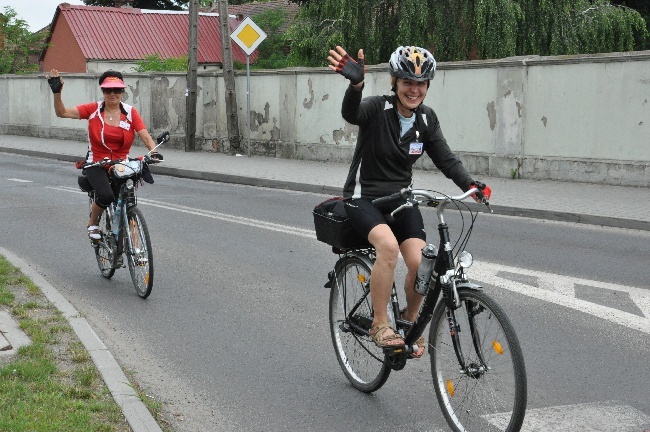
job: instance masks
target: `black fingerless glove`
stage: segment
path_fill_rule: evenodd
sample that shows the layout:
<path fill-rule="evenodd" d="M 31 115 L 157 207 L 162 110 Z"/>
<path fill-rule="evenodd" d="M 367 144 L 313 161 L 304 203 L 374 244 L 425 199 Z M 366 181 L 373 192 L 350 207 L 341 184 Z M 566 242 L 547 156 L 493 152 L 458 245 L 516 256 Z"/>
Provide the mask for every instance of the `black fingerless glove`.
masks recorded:
<path fill-rule="evenodd" d="M 336 69 L 336 72 L 339 73 L 349 80 L 352 85 L 358 84 L 364 80 L 364 74 L 365 70 L 364 63 L 364 59 L 355 60 L 347 53 L 339 62 Z"/>
<path fill-rule="evenodd" d="M 63 83 L 61 81 L 60 77 L 56 76 L 58 77 L 54 77 L 48 78 L 48 82 L 54 94 L 61 93 L 62 87 L 63 87 Z"/>

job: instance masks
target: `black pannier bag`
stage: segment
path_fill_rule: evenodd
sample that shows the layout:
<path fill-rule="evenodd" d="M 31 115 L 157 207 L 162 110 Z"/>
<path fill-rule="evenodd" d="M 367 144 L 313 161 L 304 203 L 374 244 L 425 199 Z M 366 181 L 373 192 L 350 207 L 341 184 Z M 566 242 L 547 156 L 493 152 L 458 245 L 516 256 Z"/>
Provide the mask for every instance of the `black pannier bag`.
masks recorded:
<path fill-rule="evenodd" d="M 348 249 L 370 247 L 370 245 L 365 238 L 356 232 L 350 224 L 344 206 L 343 197 L 333 197 L 319 204 L 314 208 L 313 213 L 316 236 L 318 240 L 337 248 Z"/>

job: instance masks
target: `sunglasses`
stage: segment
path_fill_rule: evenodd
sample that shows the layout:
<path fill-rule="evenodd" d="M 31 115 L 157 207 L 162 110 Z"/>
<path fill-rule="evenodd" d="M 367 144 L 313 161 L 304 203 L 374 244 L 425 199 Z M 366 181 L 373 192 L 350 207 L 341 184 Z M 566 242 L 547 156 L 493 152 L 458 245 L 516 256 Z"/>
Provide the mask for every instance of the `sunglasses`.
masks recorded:
<path fill-rule="evenodd" d="M 112 94 L 110 93 L 118 94 L 122 94 L 124 90 L 125 89 L 119 88 L 102 88 L 102 92 L 105 94 Z"/>

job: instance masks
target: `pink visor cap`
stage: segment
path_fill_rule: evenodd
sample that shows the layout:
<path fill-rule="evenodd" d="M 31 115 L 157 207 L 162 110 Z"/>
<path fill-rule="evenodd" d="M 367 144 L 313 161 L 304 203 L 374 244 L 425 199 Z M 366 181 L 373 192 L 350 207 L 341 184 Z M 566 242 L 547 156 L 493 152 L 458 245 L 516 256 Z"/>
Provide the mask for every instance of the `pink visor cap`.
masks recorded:
<path fill-rule="evenodd" d="M 100 86 L 102 88 L 126 88 L 125 84 L 124 83 L 120 78 L 112 76 L 106 77 Z"/>

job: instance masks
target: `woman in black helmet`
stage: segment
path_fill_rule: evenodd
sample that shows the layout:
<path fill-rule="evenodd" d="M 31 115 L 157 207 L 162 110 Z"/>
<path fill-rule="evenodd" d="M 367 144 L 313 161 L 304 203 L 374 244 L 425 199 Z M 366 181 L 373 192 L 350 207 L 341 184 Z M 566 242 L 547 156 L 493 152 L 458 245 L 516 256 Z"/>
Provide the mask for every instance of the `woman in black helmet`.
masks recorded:
<path fill-rule="evenodd" d="M 403 256 L 407 269 L 405 288 L 407 305 L 402 318 L 412 321 L 417 315 L 423 298 L 413 290 L 416 276 L 426 238 L 422 217 L 417 207 L 400 211 L 392 221 L 383 216 L 400 205 L 393 203 L 387 207 L 377 208 L 370 203 L 373 199 L 395 193 L 412 184 L 412 165 L 425 153 L 429 155 L 436 167 L 465 192 L 475 183 L 460 161 L 449 148 L 443 135 L 435 112 L 423 102 L 435 73 L 436 63 L 432 54 L 425 49 L 413 46 L 399 47 L 392 53 L 389 65 L 392 95 L 361 97 L 364 84 L 364 51 L 359 49 L 357 61 L 350 57 L 341 46 L 329 52 L 329 68 L 350 80 L 342 105 L 342 116 L 347 122 L 359 126 L 358 141 L 343 192 L 347 214 L 354 228 L 367 237 L 376 250 L 376 260 L 371 273 L 370 289 L 374 312 L 373 325 L 370 331 L 372 339 L 378 346 L 396 348 L 404 345 L 404 338 L 394 332 L 388 320 L 387 309 L 399 252 Z M 426 352 L 424 338 L 417 340 L 418 348 L 411 356 L 419 358 Z M 487 186 L 483 193 L 489 198 L 490 191 Z"/>

